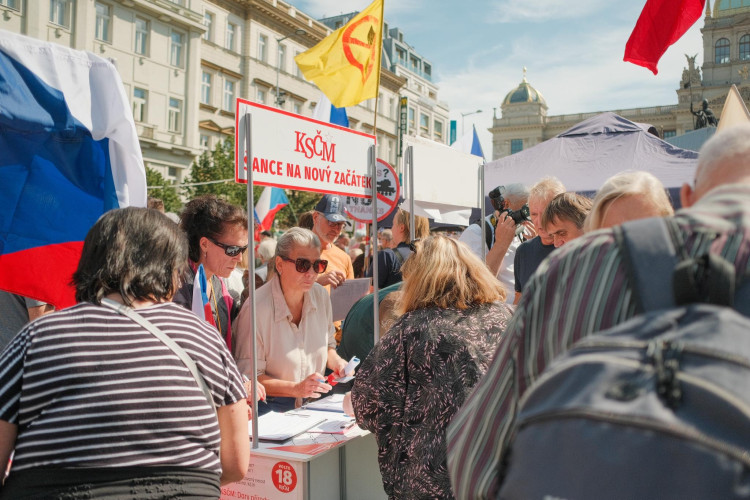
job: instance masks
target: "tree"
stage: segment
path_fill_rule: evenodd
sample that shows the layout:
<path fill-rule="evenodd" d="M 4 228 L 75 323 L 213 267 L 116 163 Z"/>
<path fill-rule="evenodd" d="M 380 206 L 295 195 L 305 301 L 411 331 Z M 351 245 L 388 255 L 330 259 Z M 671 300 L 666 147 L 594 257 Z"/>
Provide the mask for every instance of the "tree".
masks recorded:
<path fill-rule="evenodd" d="M 207 194 L 213 194 L 222 198 L 231 203 L 247 208 L 246 184 L 235 183 L 234 144 L 234 137 L 229 137 L 219 143 L 212 152 L 205 152 L 193 163 L 190 174 L 185 180 L 185 184 L 199 184 L 185 187 L 190 199 L 191 198 Z M 255 187 L 254 196 L 256 200 L 263 188 Z"/>
<path fill-rule="evenodd" d="M 159 172 L 146 166 L 146 177 L 148 189 L 148 196 L 158 198 L 164 202 L 165 210 L 167 212 L 179 213 L 182 207 L 182 203 L 179 196 L 177 187 L 170 187 L 175 183 L 166 181 Z M 157 188 L 151 188 L 156 186 L 162 186 Z"/>

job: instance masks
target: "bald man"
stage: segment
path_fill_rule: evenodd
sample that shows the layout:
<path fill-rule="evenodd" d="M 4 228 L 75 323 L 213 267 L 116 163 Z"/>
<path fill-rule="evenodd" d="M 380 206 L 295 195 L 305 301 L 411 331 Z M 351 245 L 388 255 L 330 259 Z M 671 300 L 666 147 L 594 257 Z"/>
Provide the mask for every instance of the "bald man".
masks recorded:
<path fill-rule="evenodd" d="M 611 228 L 584 235 L 554 251 L 540 266 L 527 286 L 490 367 L 464 406 L 453 419 L 448 430 L 448 465 L 456 498 L 496 498 L 501 482 L 502 466 L 515 410 L 526 389 L 537 379 L 547 365 L 579 339 L 621 323 L 636 315 L 636 306 L 624 262 Z M 750 272 L 750 260 L 747 249 L 750 245 L 750 123 L 719 132 L 701 148 L 694 184 L 683 186 L 681 192 L 682 209 L 673 216 L 679 228 L 688 256 L 693 257 L 708 253 L 721 254 L 726 260 L 735 264 L 738 283 Z"/>

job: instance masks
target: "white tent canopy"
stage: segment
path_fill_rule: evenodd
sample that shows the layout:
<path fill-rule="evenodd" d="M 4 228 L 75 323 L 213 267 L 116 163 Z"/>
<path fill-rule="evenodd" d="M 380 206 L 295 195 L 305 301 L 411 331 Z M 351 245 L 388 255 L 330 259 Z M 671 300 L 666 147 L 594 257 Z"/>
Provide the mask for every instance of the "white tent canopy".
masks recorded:
<path fill-rule="evenodd" d="M 610 176 L 626 170 L 642 170 L 650 172 L 660 180 L 666 188 L 678 188 L 684 183 L 693 181 L 698 156 L 696 152 L 678 148 L 662 140 L 648 132 L 649 126 L 632 122 L 613 113 L 608 112 L 587 119 L 552 139 L 515 154 L 487 163 L 485 167 L 485 194 L 497 186 L 518 183 L 531 186 L 546 176 L 554 176 L 561 180 L 568 190 L 582 192 L 598 190 Z"/>

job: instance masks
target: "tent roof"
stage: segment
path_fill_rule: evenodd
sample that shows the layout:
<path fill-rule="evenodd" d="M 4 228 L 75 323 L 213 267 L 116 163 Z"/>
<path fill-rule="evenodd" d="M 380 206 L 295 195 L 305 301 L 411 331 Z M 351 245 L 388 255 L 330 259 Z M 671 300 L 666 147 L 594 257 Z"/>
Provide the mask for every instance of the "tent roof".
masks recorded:
<path fill-rule="evenodd" d="M 485 165 L 485 194 L 498 185 L 521 183 L 531 186 L 546 176 L 556 176 L 571 191 L 596 191 L 611 175 L 628 170 L 643 170 L 651 172 L 667 187 L 677 187 L 693 178 L 698 156 L 696 152 L 678 148 L 649 133 L 651 126 L 630 121 L 613 113 L 606 112 L 583 121 L 554 138 L 513 155 L 490 162 Z"/>

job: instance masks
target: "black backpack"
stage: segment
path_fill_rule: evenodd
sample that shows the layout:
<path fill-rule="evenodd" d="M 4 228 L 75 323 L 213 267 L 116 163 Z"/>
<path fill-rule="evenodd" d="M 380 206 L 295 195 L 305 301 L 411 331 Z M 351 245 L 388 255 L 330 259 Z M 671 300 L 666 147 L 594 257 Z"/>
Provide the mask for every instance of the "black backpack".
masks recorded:
<path fill-rule="evenodd" d="M 750 318 L 750 287 L 747 282 L 735 293 L 735 267 L 716 255 L 687 258 L 672 219 L 650 219 L 628 223 L 616 230 L 616 238 L 626 257 L 640 314 L 609 330 L 583 339 L 552 363 L 522 399 L 512 431 L 513 438 L 505 460 L 499 499 L 564 500 L 601 499 L 727 499 L 750 498 Z"/>

